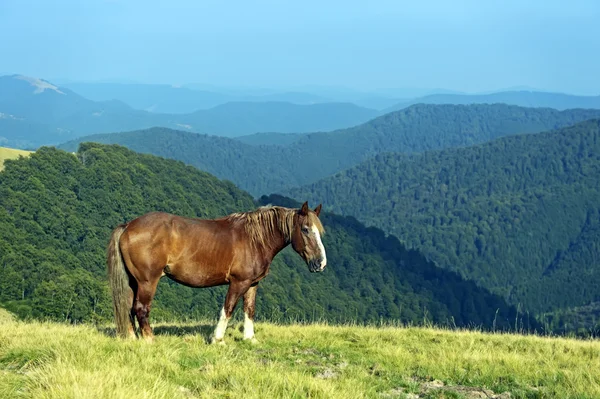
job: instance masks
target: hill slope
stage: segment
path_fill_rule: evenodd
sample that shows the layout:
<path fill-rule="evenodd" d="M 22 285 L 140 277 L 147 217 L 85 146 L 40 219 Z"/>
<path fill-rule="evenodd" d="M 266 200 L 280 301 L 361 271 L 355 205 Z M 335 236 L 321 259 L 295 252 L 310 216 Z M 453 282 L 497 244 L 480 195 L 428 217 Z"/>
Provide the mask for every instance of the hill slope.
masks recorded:
<path fill-rule="evenodd" d="M 333 327 L 324 325 L 286 326 L 258 323 L 257 332 L 261 343 L 256 347 L 241 341 L 241 333 L 234 327 L 228 329 L 228 346 L 206 345 L 203 340 L 215 323 L 165 325 L 160 327 L 154 344 L 113 339 L 90 326 L 69 326 L 52 323 L 16 323 L 11 321 L 0 324 L 0 397 L 14 397 L 60 399 L 67 397 L 136 398 L 176 398 L 217 397 L 271 398 L 313 397 L 342 398 L 400 398 L 407 394 L 412 398 L 482 398 L 497 399 L 520 398 L 597 398 L 600 394 L 600 343 L 553 338 L 414 328 Z"/>
<path fill-rule="evenodd" d="M 420 155 L 383 154 L 357 166 L 309 186 L 288 191 L 291 196 L 299 198 L 321 199 L 328 210 L 354 216 L 362 221 L 396 235 L 410 247 L 419 249 L 438 264 L 501 294 L 514 304 L 522 303 L 528 310 L 545 311 L 559 307 L 581 305 L 598 298 L 597 288 L 600 284 L 600 215 L 600 120 L 592 120 L 553 132 L 507 137 L 478 146 L 425 153 Z"/>
<path fill-rule="evenodd" d="M 105 250 L 111 230 L 117 225 L 150 211 L 160 210 L 187 216 L 212 218 L 256 207 L 251 197 L 231 184 L 178 162 L 134 153 L 122 147 L 84 144 L 77 156 L 50 148 L 41 148 L 25 160 L 9 161 L 0 176 L 0 261 L 3 268 L 0 278 L 0 303 L 20 316 L 79 322 L 110 319 L 111 309 L 105 278 Z M 515 325 L 516 311 L 499 298 L 450 272 L 438 268 L 415 251 L 407 251 L 394 237 L 386 237 L 381 230 L 368 229 L 353 219 L 325 214 L 322 219 L 327 231 L 324 241 L 330 265 L 323 274 L 312 274 L 300 258 L 288 248 L 275 259 L 270 276 L 260 285 L 257 303 L 259 318 L 346 321 L 374 321 L 382 318 L 419 323 L 425 318 L 440 323 L 505 328 Z M 153 319 L 199 318 L 214 314 L 222 307 L 225 287 L 193 290 L 167 280 L 160 284 L 153 306 Z M 276 204 L 290 200 L 272 197 L 263 200 Z M 537 326 L 523 318 L 524 328 Z"/>
<path fill-rule="evenodd" d="M 595 117 L 600 117 L 600 110 L 569 110 L 561 112 L 549 109 L 532 109 L 498 104 L 494 105 L 418 105 L 382 116 L 357 127 L 325 133 L 302 134 L 296 141 L 284 146 L 251 146 L 232 140 L 176 132 L 164 129 L 89 136 L 60 146 L 74 152 L 79 142 L 88 141 L 122 144 L 134 150 L 180 160 L 232 181 L 255 196 L 271 192 L 281 192 L 286 189 L 310 183 L 349 167 L 380 153 L 393 151 L 409 153 L 477 144 L 510 134 L 533 133 L 565 126 Z"/>
<path fill-rule="evenodd" d="M 525 107 L 538 107 L 551 108 L 559 110 L 572 109 L 577 108 L 596 109 L 600 109 L 600 96 L 581 96 L 558 93 L 527 91 L 505 91 L 495 93 L 479 95 L 455 94 L 434 94 L 398 103 L 391 107 L 387 108 L 384 112 L 392 112 L 416 104 L 495 104 L 500 103 L 520 106 Z"/>

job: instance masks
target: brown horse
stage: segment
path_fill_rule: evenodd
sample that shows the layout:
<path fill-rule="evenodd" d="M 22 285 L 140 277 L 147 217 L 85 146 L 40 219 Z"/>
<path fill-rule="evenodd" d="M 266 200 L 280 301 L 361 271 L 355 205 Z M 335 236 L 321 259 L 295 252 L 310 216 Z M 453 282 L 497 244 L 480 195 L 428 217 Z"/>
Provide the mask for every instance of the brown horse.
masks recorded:
<path fill-rule="evenodd" d="M 182 284 L 193 287 L 206 287 L 230 284 L 212 342 L 222 342 L 228 322 L 240 297 L 244 297 L 244 339 L 254 340 L 254 327 L 255 299 L 258 282 L 267 275 L 271 263 L 276 254 L 291 243 L 294 250 L 305 260 L 311 272 L 320 272 L 326 267 L 326 253 L 321 240 L 324 230 L 319 218 L 321 204 L 313 212 L 305 202 L 300 209 L 268 206 L 250 212 L 233 214 L 213 220 L 182 217 L 162 212 L 152 212 L 117 227 L 112 233 L 107 253 L 108 274 L 112 291 L 117 333 L 121 337 L 135 337 L 135 316 L 137 318 L 142 336 L 151 341 L 154 335 L 148 321 L 151 305 L 160 277 L 166 276 Z"/>

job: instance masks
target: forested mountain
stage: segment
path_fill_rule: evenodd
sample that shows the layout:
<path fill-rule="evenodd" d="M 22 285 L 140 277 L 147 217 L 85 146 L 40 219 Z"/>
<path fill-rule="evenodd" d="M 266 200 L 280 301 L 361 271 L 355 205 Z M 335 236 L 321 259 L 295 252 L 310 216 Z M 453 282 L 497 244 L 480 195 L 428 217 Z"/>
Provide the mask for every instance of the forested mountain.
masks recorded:
<path fill-rule="evenodd" d="M 133 130 L 161 126 L 230 137 L 261 132 L 297 133 L 344 128 L 360 124 L 380 114 L 376 111 L 347 103 L 335 103 L 304 105 L 281 102 L 234 102 L 220 105 L 210 109 L 183 114 L 161 114 L 134 109 L 117 100 L 99 102 L 91 101 L 69 90 L 39 79 L 15 75 L 0 77 L 0 144 L 23 148 L 34 148 L 40 145 L 55 144 L 89 134 Z"/>
<path fill-rule="evenodd" d="M 294 143 L 302 138 L 303 134 L 279 133 L 255 133 L 255 134 L 236 137 L 236 140 L 247 144 L 256 145 L 288 145 Z"/>
<path fill-rule="evenodd" d="M 232 185 L 180 162 L 134 153 L 122 147 L 86 143 L 76 155 L 51 148 L 43 147 L 26 159 L 7 161 L 0 178 L 0 304 L 22 317 L 47 318 L 74 322 L 111 319 L 111 310 L 105 273 L 105 250 L 111 230 L 117 225 L 149 211 L 161 210 L 188 216 L 213 218 L 237 211 L 250 210 L 257 206 L 249 195 Z M 283 321 L 291 319 L 309 320 L 356 321 L 398 320 L 419 323 L 425 319 L 441 323 L 505 328 L 514 327 L 515 320 L 523 320 L 517 326 L 527 328 L 527 318 L 496 296 L 470 282 L 465 282 L 455 273 L 439 269 L 416 251 L 407 250 L 393 237 L 386 237 L 381 230 L 366 227 L 352 218 L 323 214 L 322 219 L 327 231 L 324 240 L 328 255 L 328 268 L 321 274 L 311 274 L 299 256 L 288 249 L 276 258 L 270 274 L 260 286 L 257 317 Z M 167 280 L 160 283 L 153 309 L 154 319 L 212 317 L 221 309 L 225 287 L 194 290 Z M 292 206 L 291 200 L 278 197 L 263 197 L 260 202 Z"/>
<path fill-rule="evenodd" d="M 510 134 L 538 132 L 568 125 L 595 117 L 600 117 L 600 110 L 576 110 L 558 111 L 550 109 L 533 109 L 498 104 L 494 105 L 418 105 L 382 116 L 356 127 L 324 133 L 302 134 L 299 139 L 285 146 L 251 146 L 237 141 L 161 129 L 113 134 L 88 136 L 60 147 L 74 152 L 79 142 L 90 141 L 121 144 L 134 150 L 180 160 L 233 182 L 256 196 L 271 192 L 276 192 L 310 183 L 349 167 L 380 153 L 393 151 L 406 153 L 472 145 Z"/>
<path fill-rule="evenodd" d="M 440 266 L 458 272 L 464 277 L 505 297 L 511 304 L 522 304 L 527 309 L 538 312 L 569 306 L 578 306 L 600 298 L 600 146 L 600 120 L 591 120 L 558 130 L 539 134 L 510 136 L 477 146 L 416 154 L 382 154 L 355 167 L 306 187 L 288 191 L 292 197 L 322 200 L 326 209 L 356 217 L 367 224 L 376 226 L 396 235 L 410 247 L 421 251 Z"/>
<path fill-rule="evenodd" d="M 367 121 L 379 115 L 378 111 L 361 107 L 348 103 L 329 103 L 302 105 L 283 102 L 231 102 L 206 110 L 202 110 L 176 117 L 179 127 L 190 126 L 189 130 L 223 136 L 232 137 L 260 132 L 298 133 L 320 131 L 325 131 L 354 126 Z M 173 126 L 164 124 L 160 126 Z"/>
<path fill-rule="evenodd" d="M 274 146 L 257 146 L 244 143 L 235 139 L 191 133 L 163 128 L 154 128 L 146 130 L 120 133 L 93 135 L 62 144 L 58 147 L 73 153 L 83 141 L 122 145 L 135 151 L 179 160 L 215 175 L 220 178 L 229 180 L 236 183 L 239 187 L 249 190 L 253 195 L 258 196 L 271 191 L 271 187 L 287 187 L 292 186 L 298 181 L 294 169 L 289 166 L 291 159 L 286 159 L 287 149 Z"/>
<path fill-rule="evenodd" d="M 401 102 L 390 107 L 384 110 L 384 112 L 390 112 L 402 109 L 415 104 L 493 104 L 500 103 L 525 107 L 543 107 L 552 108 L 560 110 L 577 108 L 596 109 L 600 109 L 600 95 L 596 96 L 583 96 L 560 93 L 529 91 L 505 91 L 495 93 L 475 95 L 463 94 L 434 94 Z"/>

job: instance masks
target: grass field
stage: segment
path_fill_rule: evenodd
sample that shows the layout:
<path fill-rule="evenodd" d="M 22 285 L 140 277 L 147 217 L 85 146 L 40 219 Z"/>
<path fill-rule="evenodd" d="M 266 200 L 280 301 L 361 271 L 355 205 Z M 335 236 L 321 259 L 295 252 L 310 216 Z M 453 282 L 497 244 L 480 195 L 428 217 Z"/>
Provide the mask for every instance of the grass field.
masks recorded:
<path fill-rule="evenodd" d="M 257 324 L 258 345 L 241 341 L 240 325 L 233 325 L 226 336 L 227 346 L 209 345 L 206 341 L 213 327 L 212 323 L 157 326 L 155 343 L 119 340 L 111 336 L 112 330 L 93 327 L 16 321 L 6 313 L 0 313 L 0 398 L 275 398 L 331 397 L 339 398 L 600 398 L 600 342 L 591 341 L 418 328 Z"/>
<path fill-rule="evenodd" d="M 22 155 L 23 156 L 27 156 L 32 153 L 29 151 L 20 150 L 9 148 L 4 147 L 0 147 L 0 171 L 3 170 L 4 166 L 4 160 L 9 159 L 15 159 Z"/>

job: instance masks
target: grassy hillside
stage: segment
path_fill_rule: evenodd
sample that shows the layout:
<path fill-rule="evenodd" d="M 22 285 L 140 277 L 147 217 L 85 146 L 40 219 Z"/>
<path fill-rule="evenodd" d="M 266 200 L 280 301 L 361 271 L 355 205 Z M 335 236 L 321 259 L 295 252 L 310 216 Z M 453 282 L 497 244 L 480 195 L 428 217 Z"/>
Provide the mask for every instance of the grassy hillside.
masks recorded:
<path fill-rule="evenodd" d="M 600 110 L 569 110 L 560 112 L 552 109 L 532 109 L 498 104 L 465 106 L 445 105 L 419 105 L 385 115 L 353 128 L 324 133 L 303 134 L 299 140 L 282 147 L 246 145 L 237 141 L 159 129 L 84 137 L 60 147 L 74 152 L 79 142 L 90 141 L 121 144 L 136 151 L 177 159 L 232 181 L 255 196 L 284 190 L 313 182 L 356 164 L 380 153 L 393 151 L 408 153 L 478 144 L 503 136 L 520 133 L 533 133 L 565 126 L 595 117 L 600 117 Z"/>
<path fill-rule="evenodd" d="M 420 155 L 384 154 L 307 187 L 291 190 L 288 194 L 298 198 L 321 199 L 327 209 L 356 217 L 367 224 L 377 226 L 397 236 L 410 247 L 420 250 L 442 267 L 450 269 L 505 297 L 513 304 L 523 304 L 529 310 L 546 311 L 562 307 L 582 305 L 598 298 L 597 288 L 600 283 L 600 207 L 600 120 L 592 120 L 559 130 L 545 133 L 507 137 L 478 146 L 425 153 Z"/>
<path fill-rule="evenodd" d="M 213 218 L 257 207 L 250 196 L 229 183 L 176 161 L 134 153 L 122 147 L 87 143 L 75 155 L 51 148 L 41 148 L 27 159 L 7 162 L 6 169 L 0 175 L 0 256 L 0 303 L 21 317 L 76 322 L 111 319 L 111 308 L 106 282 L 105 251 L 110 233 L 115 226 L 150 211 L 165 211 L 185 216 Z M 540 327 L 498 297 L 461 279 L 457 274 L 440 269 L 416 252 L 407 250 L 393 237 L 387 237 L 379 229 L 368 229 L 353 219 L 329 214 L 321 216 L 327 231 L 324 239 L 329 265 L 324 273 L 311 274 L 301 258 L 289 248 L 276 257 L 269 275 L 260 285 L 257 303 L 257 318 L 274 320 L 295 319 L 307 320 L 324 319 L 332 321 L 376 321 L 382 319 L 419 323 L 427 319 L 443 324 L 505 329 L 514 328 L 516 318 L 519 327 L 532 328 Z M 177 320 L 215 315 L 222 306 L 225 286 L 208 289 L 191 289 L 165 279 L 159 286 L 152 313 L 152 318 Z M 300 206 L 286 198 L 265 197 L 261 203 L 296 207 Z"/>
<path fill-rule="evenodd" d="M 596 109 L 600 108 L 600 96 L 582 96 L 559 93 L 527 91 L 507 91 L 480 95 L 456 94 L 434 94 L 398 103 L 386 109 L 385 112 L 390 112 L 405 108 L 415 104 L 493 104 L 500 103 L 520 106 L 525 107 L 543 107 L 552 108 L 560 110 L 577 108 Z"/>
<path fill-rule="evenodd" d="M 420 328 L 339 326 L 335 327 L 322 324 L 285 326 L 257 323 L 258 345 L 242 342 L 238 324 L 229 329 L 226 346 L 206 344 L 207 333 L 213 329 L 213 322 L 160 326 L 154 343 L 118 340 L 111 336 L 112 329 L 45 323 L 25 323 L 4 320 L 0 326 L 0 396 L 4 398 L 213 398 L 217 397 L 284 398 L 532 398 L 590 399 L 600 397 L 600 342 L 567 339 Z"/>
<path fill-rule="evenodd" d="M 32 153 L 29 151 L 19 150 L 10 148 L 2 147 L 0 147 L 0 171 L 2 171 L 4 167 L 4 161 L 8 159 L 16 159 L 20 157 L 20 156 L 24 156 L 25 157 L 30 155 Z"/>

